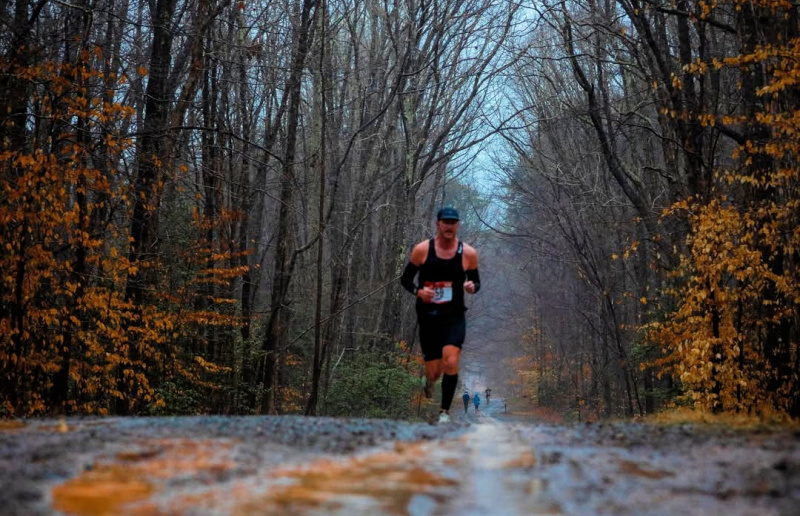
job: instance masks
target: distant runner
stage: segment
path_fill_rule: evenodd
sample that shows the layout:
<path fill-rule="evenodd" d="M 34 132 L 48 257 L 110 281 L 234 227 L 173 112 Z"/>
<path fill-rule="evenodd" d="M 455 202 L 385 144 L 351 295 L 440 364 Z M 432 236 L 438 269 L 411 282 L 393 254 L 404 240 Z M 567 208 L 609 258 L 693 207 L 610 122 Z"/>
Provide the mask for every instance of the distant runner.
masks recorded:
<path fill-rule="evenodd" d="M 439 423 L 450 423 L 449 411 L 457 384 L 460 355 L 466 332 L 464 293 L 476 294 L 480 288 L 477 251 L 458 239 L 459 217 L 458 211 L 451 207 L 444 207 L 437 213 L 437 232 L 435 238 L 423 241 L 415 245 L 401 278 L 401 285 L 417 297 L 416 308 L 419 325 L 420 342 L 426 369 L 425 396 L 432 399 L 434 384 L 442 374 L 442 396 Z M 419 272 L 418 285 L 414 280 Z"/>
<path fill-rule="evenodd" d="M 464 393 L 462 396 L 462 398 L 464 406 L 464 410 L 465 414 L 467 413 L 468 409 L 468 405 L 470 400 L 470 396 L 467 391 L 464 391 Z"/>
<path fill-rule="evenodd" d="M 488 406 L 490 402 L 491 390 L 492 389 L 488 388 L 485 391 L 485 393 L 487 405 Z"/>
<path fill-rule="evenodd" d="M 480 402 L 479 394 L 477 392 L 474 394 L 473 401 L 476 412 L 479 410 L 479 406 Z"/>

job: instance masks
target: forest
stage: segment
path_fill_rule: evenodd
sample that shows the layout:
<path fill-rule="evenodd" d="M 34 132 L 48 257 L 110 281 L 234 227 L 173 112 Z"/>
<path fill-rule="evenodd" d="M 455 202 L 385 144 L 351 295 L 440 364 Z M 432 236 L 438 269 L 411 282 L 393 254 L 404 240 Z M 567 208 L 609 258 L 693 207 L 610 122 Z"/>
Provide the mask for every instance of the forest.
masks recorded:
<path fill-rule="evenodd" d="M 412 245 L 433 235 L 436 210 L 450 204 L 462 213 L 459 236 L 478 249 L 484 287 L 470 306 L 465 358 L 500 392 L 575 418 L 642 417 L 672 407 L 783 418 L 800 417 L 800 164 L 800 6 L 791 0 L 69 0 L 0 0 L 0 418 L 45 415 L 278 414 L 410 418 L 420 413 L 422 365 L 412 299 L 398 284 Z"/>

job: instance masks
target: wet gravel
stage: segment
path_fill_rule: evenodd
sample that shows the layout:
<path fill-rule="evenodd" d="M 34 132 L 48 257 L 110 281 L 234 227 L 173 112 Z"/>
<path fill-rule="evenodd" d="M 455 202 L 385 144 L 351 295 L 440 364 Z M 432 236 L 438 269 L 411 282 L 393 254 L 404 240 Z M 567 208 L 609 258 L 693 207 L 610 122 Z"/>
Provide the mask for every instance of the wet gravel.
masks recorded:
<path fill-rule="evenodd" d="M 540 482 L 539 500 L 545 500 L 564 514 L 629 515 L 664 515 L 787 516 L 800 514 L 800 431 L 789 429 L 735 429 L 712 425 L 687 424 L 668 426 L 631 423 L 612 424 L 581 424 L 570 426 L 536 426 L 515 424 L 510 426 L 518 440 L 536 450 L 536 467 L 530 469 L 530 478 Z"/>
<path fill-rule="evenodd" d="M 227 475 L 247 475 L 256 470 L 311 460 L 320 457 L 343 455 L 389 442 L 428 441 L 462 434 L 468 425 L 456 424 L 444 428 L 422 423 L 413 423 L 384 420 L 309 418 L 297 416 L 197 416 L 193 417 L 92 418 L 68 418 L 64 420 L 38 419 L 24 421 L 21 427 L 9 423 L 7 427 L 0 427 L 0 514 L 8 516 L 18 515 L 23 516 L 57 514 L 51 507 L 50 491 L 54 486 L 93 468 L 96 463 L 110 460 L 121 453 L 143 453 L 149 443 L 160 440 L 189 439 L 199 441 L 208 439 L 212 443 L 234 442 L 232 461 L 241 466 Z M 221 483 L 226 478 L 216 478 Z"/>
<path fill-rule="evenodd" d="M 404 513 L 417 515 L 440 514 L 491 514 L 662 515 L 788 516 L 800 514 L 800 430 L 783 428 L 739 429 L 705 425 L 660 426 L 638 423 L 549 425 L 507 420 L 489 412 L 456 416 L 456 422 L 447 426 L 380 420 L 286 417 L 78 418 L 64 420 L 29 420 L 22 426 L 0 425 L 0 515 L 54 515 L 53 489 L 104 464 L 145 460 L 171 446 L 163 443 L 186 442 L 210 449 L 233 467 L 216 467 L 215 458 L 201 458 L 206 467 L 193 475 L 165 474 L 162 498 L 174 490 L 186 490 L 187 483 L 222 492 L 241 479 L 257 486 L 265 472 L 316 462 L 323 458 L 362 455 L 400 443 L 421 443 L 425 450 L 442 450 L 440 457 L 435 453 L 413 459 L 457 483 L 441 486 L 436 497 L 413 496 Z M 334 513 L 351 515 L 372 513 L 340 504 Z M 294 508 L 283 512 L 311 514 L 331 513 L 329 506 L 324 512 Z M 241 513 L 218 510 L 218 514 Z"/>

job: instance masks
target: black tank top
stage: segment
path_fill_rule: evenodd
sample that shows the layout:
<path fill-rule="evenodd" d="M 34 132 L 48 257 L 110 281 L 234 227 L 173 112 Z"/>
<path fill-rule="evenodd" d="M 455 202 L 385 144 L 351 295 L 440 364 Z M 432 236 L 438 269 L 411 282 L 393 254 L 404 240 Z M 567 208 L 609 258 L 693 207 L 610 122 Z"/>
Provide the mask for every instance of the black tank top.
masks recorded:
<path fill-rule="evenodd" d="M 465 279 L 465 272 L 463 266 L 463 245 L 460 240 L 455 255 L 449 259 L 441 259 L 436 255 L 434 239 L 430 239 L 428 254 L 425 261 L 420 268 L 419 275 L 419 284 L 420 288 L 427 285 L 435 290 L 434 302 L 424 303 L 421 299 L 417 299 L 417 310 L 426 312 L 439 311 L 443 313 L 457 313 L 465 311 L 463 286 Z"/>

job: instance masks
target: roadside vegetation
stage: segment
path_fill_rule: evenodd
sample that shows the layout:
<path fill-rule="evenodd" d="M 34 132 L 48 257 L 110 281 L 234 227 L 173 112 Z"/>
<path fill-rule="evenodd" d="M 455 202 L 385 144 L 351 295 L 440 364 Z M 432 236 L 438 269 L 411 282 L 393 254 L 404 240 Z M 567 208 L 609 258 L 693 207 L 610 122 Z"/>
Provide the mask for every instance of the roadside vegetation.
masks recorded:
<path fill-rule="evenodd" d="M 769 420 L 800 418 L 800 171 L 797 154 L 800 147 L 800 11 L 786 0 L 621 0 L 608 2 L 479 0 L 335 1 L 110 0 L 63 2 L 16 0 L 0 5 L 0 278 L 0 415 L 7 417 L 82 414 L 293 414 L 424 419 L 435 406 L 420 398 L 421 369 L 412 301 L 397 283 L 411 244 L 432 235 L 434 212 L 444 204 L 456 205 L 463 214 L 459 235 L 479 249 L 484 288 L 471 304 L 465 361 L 480 369 L 498 397 L 528 400 L 543 417 L 575 421 L 640 418 L 677 408 Z"/>

